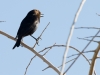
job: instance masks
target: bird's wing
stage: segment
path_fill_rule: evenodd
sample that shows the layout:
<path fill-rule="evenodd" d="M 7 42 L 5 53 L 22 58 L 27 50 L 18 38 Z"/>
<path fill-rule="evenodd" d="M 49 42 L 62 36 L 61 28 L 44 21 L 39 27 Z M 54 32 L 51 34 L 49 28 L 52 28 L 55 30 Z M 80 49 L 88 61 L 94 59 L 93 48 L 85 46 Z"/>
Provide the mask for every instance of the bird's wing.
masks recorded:
<path fill-rule="evenodd" d="M 32 20 L 26 17 L 22 20 L 22 21 L 18 30 L 17 35 L 17 37 L 20 33 L 26 29 L 28 29 L 30 26 L 31 28 L 31 26 L 33 22 L 34 21 L 30 21 Z"/>

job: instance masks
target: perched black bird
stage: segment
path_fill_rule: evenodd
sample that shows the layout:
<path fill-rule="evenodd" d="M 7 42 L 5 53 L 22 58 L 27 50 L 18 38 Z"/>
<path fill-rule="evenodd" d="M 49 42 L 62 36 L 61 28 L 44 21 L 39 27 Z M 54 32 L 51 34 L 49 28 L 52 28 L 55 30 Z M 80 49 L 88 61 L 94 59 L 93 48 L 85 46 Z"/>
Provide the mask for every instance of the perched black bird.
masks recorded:
<path fill-rule="evenodd" d="M 38 40 L 36 38 L 31 35 L 36 31 L 36 30 L 38 26 L 38 24 L 40 21 L 40 17 L 44 17 L 42 15 L 44 14 L 40 14 L 42 13 L 38 10 L 35 9 L 30 11 L 29 12 L 26 16 L 22 21 L 20 25 L 19 29 L 17 33 L 16 38 L 18 38 L 13 48 L 13 50 L 16 46 L 19 47 L 20 45 L 21 39 L 26 36 L 30 35 L 31 36 L 35 39 Z"/>

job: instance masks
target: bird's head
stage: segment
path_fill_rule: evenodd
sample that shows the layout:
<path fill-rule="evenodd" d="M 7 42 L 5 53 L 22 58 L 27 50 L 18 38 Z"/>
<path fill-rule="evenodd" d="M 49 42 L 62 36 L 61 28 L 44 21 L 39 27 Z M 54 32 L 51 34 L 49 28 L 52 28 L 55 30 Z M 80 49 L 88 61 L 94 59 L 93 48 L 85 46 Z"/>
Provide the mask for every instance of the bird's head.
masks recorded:
<path fill-rule="evenodd" d="M 36 9 L 32 10 L 26 15 L 29 17 L 37 18 L 40 22 L 40 17 L 43 17 L 44 14 L 40 14 L 42 13 L 38 10 Z"/>
<path fill-rule="evenodd" d="M 34 9 L 33 12 L 33 14 L 34 16 L 43 17 L 43 14 L 40 14 L 42 13 L 38 10 Z"/>

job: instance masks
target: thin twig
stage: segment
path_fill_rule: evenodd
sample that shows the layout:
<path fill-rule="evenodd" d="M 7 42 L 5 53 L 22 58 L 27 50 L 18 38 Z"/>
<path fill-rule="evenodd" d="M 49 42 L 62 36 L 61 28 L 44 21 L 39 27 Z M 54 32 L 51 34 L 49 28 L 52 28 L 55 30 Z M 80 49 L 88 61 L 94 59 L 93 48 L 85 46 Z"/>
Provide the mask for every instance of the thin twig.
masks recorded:
<path fill-rule="evenodd" d="M 74 29 L 84 29 L 82 28 L 89 29 L 100 29 L 100 28 L 94 27 L 77 27 Z"/>
<path fill-rule="evenodd" d="M 1 22 L 7 22 L 5 21 L 0 21 Z"/>
<path fill-rule="evenodd" d="M 52 48 L 56 43 L 50 48 L 48 48 L 50 49 L 46 51 L 43 55 L 43 56 L 47 54 Z"/>
<path fill-rule="evenodd" d="M 51 67 L 50 66 L 46 67 L 46 68 L 41 71 L 43 71 Z"/>
<path fill-rule="evenodd" d="M 90 38 L 95 36 L 89 36 L 90 37 L 83 37 L 86 38 Z M 96 36 L 97 37 L 99 37 L 100 39 L 100 36 Z"/>
<path fill-rule="evenodd" d="M 76 57 L 70 60 L 65 63 L 66 64 L 76 59 Z M 63 65 L 61 65 L 57 68 L 59 68 Z"/>
<path fill-rule="evenodd" d="M 99 17 L 100 15 L 100 14 L 96 13 Z"/>
<path fill-rule="evenodd" d="M 45 28 L 40 35 L 39 37 L 40 39 L 42 35 L 50 23 L 50 21 Z M 37 40 L 35 44 L 33 47 L 34 49 L 37 43 Z"/>
<path fill-rule="evenodd" d="M 47 47 L 40 51 L 38 52 L 42 52 L 45 51 L 45 50 L 50 48 L 53 47 L 67 47 L 64 45 L 55 45 Z"/>
<path fill-rule="evenodd" d="M 67 57 L 68 58 L 72 57 L 73 56 L 79 55 L 79 53 L 75 54 L 73 54 Z M 82 53 L 84 53 L 95 52 L 95 50 L 90 50 L 92 51 L 86 51 Z"/>
<path fill-rule="evenodd" d="M 28 68 L 30 65 L 34 57 L 35 59 L 36 56 L 36 55 L 33 57 L 32 57 L 29 63 L 26 68 L 24 75 L 26 75 Z"/>
<path fill-rule="evenodd" d="M 100 41 L 96 41 L 83 38 L 80 38 L 76 37 L 79 39 L 90 41 L 98 43 Z"/>
<path fill-rule="evenodd" d="M 66 57 L 68 53 L 69 46 L 70 42 L 74 29 L 75 23 L 76 23 L 81 10 L 82 10 L 82 8 L 86 0 L 82 0 L 82 2 L 81 2 L 79 7 L 74 18 L 72 25 L 70 29 L 70 30 L 66 44 L 66 48 L 64 53 L 62 62 L 62 66 L 61 70 L 60 75 L 62 75 L 65 67 Z"/>

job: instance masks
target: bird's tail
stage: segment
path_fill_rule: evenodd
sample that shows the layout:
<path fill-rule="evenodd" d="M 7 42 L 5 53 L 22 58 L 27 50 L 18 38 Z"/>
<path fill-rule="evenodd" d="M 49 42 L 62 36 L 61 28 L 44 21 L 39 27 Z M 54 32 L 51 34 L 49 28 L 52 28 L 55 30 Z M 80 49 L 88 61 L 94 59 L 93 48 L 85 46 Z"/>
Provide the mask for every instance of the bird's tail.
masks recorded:
<path fill-rule="evenodd" d="M 20 44 L 22 37 L 21 37 L 19 38 L 18 38 L 13 48 L 13 50 L 16 46 L 19 47 L 20 45 Z"/>

